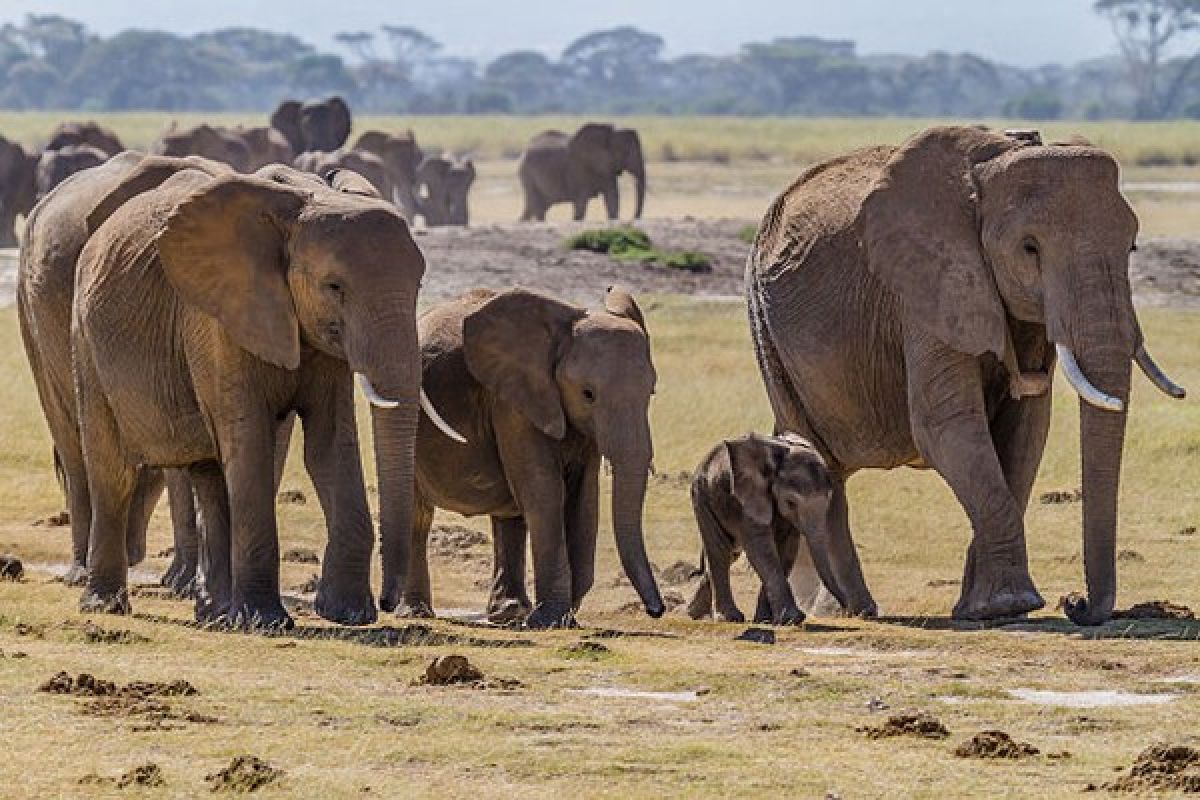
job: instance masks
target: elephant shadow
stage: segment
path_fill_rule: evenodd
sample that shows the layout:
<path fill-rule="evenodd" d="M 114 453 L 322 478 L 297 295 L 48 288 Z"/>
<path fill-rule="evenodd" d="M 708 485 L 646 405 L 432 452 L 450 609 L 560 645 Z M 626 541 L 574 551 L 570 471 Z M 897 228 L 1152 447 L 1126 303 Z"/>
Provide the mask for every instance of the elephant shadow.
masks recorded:
<path fill-rule="evenodd" d="M 1200 641 L 1200 619 L 1169 619 L 1165 618 L 1143 619 L 1117 618 L 1099 626 L 1078 626 L 1065 617 L 1048 617 L 1015 618 L 984 621 L 971 621 L 957 620 L 947 616 L 882 616 L 874 621 L 881 624 L 917 628 L 934 631 L 954 631 L 963 632 L 994 631 L 1056 635 L 1086 640 L 1104 640 L 1125 639 L 1179 641 Z"/>

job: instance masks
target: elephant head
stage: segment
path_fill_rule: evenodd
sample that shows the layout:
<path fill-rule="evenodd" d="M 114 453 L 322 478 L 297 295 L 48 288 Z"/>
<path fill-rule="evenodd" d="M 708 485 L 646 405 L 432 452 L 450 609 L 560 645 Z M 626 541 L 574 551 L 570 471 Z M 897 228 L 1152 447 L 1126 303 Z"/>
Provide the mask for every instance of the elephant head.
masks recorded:
<path fill-rule="evenodd" d="M 154 146 L 153 151 L 157 154 L 170 157 L 179 158 L 190 156 L 199 156 L 226 164 L 239 172 L 249 172 L 251 165 L 251 155 L 248 146 L 237 133 L 205 124 L 201 124 L 191 128 L 173 129 L 164 134 Z"/>
<path fill-rule="evenodd" d="M 425 193 L 419 200 L 421 212 L 428 226 L 455 225 L 468 225 L 468 195 L 476 176 L 474 164 L 470 158 L 454 160 L 445 155 L 427 157 L 421 163 L 417 172 L 418 183 L 425 187 Z"/>
<path fill-rule="evenodd" d="M 588 123 L 581 127 L 568 141 L 568 152 L 571 169 L 577 172 L 574 179 L 597 189 L 606 181 L 617 177 L 623 172 L 631 173 L 635 181 L 636 196 L 635 219 L 640 218 L 643 210 L 646 187 L 646 176 L 644 159 L 639 135 L 633 129 L 616 129 L 610 124 Z"/>
<path fill-rule="evenodd" d="M 516 288 L 497 296 L 464 320 L 464 353 L 469 371 L 485 388 L 521 412 L 543 435 L 562 441 L 570 431 L 588 438 L 613 468 L 612 509 L 613 528 L 621 563 L 649 613 L 659 617 L 664 607 L 645 551 L 642 516 L 647 480 L 654 454 L 647 411 L 656 380 L 644 319 L 632 297 L 622 289 L 609 289 L 602 312 L 590 312 L 552 298 Z"/>
<path fill-rule="evenodd" d="M 894 152 L 861 209 L 860 223 L 869 269 L 900 297 L 906 318 L 956 350 L 979 357 L 988 352 L 1003 363 L 1014 364 L 1010 319 L 1045 326 L 1045 339 L 1054 344 L 1066 378 L 1080 395 L 1084 550 L 1088 598 L 1068 605 L 1067 614 L 1078 624 L 1099 624 L 1109 618 L 1116 598 L 1115 551 L 1118 491 L 1132 364 L 1135 360 L 1160 389 L 1180 398 L 1184 392 L 1165 377 L 1147 354 L 1132 301 L 1128 270 L 1139 222 L 1119 190 L 1118 166 L 1107 152 L 1084 144 L 1046 145 L 973 128 L 934 128 Z M 1053 369 L 1054 353 L 1039 353 L 1043 369 Z"/>
<path fill-rule="evenodd" d="M 392 186 L 393 195 L 390 199 L 400 206 L 410 221 L 418 212 L 418 205 L 415 194 L 418 182 L 417 171 L 423 155 L 411 130 L 401 134 L 391 134 L 378 131 L 367 131 L 356 140 L 353 149 L 373 153 L 381 158 Z"/>
<path fill-rule="evenodd" d="M 306 149 L 300 125 L 300 112 L 302 104 L 298 101 L 289 100 L 281 102 L 269 118 L 269 126 L 282 134 L 287 141 L 294 154 L 298 155 Z"/>
<path fill-rule="evenodd" d="M 37 165 L 37 198 L 42 198 L 68 177 L 83 170 L 105 163 L 109 157 L 104 151 L 89 145 L 68 145 L 56 150 L 47 150 L 42 153 Z"/>
<path fill-rule="evenodd" d="M 116 134 L 92 121 L 82 123 L 76 122 L 62 123 L 56 127 L 44 149 L 48 151 L 61 149 L 70 146 L 88 145 L 103 151 L 107 157 L 112 157 L 126 149 Z"/>
<path fill-rule="evenodd" d="M 37 192 L 36 182 L 38 154 L 26 152 L 21 145 L 0 136 L 0 247 L 13 247 L 17 245 L 15 222 L 18 215 L 27 215 L 35 203 Z"/>
<path fill-rule="evenodd" d="M 335 151 L 342 147 L 346 142 L 352 127 L 351 112 L 345 101 L 340 96 L 333 96 L 323 100 L 314 100 L 304 103 L 299 110 L 299 125 L 304 145 L 302 150 Z"/>

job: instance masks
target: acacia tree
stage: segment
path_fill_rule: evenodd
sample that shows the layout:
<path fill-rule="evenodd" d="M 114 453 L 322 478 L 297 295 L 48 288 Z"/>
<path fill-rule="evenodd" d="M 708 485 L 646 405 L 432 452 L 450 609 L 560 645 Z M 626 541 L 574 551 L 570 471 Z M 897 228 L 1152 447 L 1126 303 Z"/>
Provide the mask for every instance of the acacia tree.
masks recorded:
<path fill-rule="evenodd" d="M 1167 114 L 1199 59 L 1200 54 L 1193 55 L 1182 64 L 1164 89 L 1167 50 L 1171 43 L 1200 26 L 1200 0 L 1095 0 L 1094 9 L 1109 19 L 1115 33 L 1137 97 L 1135 113 L 1139 119 L 1159 118 Z"/>

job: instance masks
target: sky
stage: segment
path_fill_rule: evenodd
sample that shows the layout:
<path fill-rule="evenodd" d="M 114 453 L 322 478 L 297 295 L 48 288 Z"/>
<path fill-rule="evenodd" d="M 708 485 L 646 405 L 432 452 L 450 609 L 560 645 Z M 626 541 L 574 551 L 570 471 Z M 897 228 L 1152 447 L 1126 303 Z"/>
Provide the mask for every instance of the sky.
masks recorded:
<path fill-rule="evenodd" d="M 322 49 L 346 54 L 332 39 L 338 31 L 377 30 L 381 24 L 411 25 L 443 42 L 446 53 L 484 60 L 514 49 L 534 49 L 556 57 L 565 45 L 581 34 L 626 23 L 664 36 L 669 56 L 692 53 L 732 54 L 743 42 L 768 40 L 777 36 L 812 35 L 856 40 L 860 54 L 895 53 L 921 55 L 933 50 L 976 53 L 990 59 L 1019 66 L 1074 62 L 1110 54 L 1116 49 L 1108 23 L 1093 12 L 1091 0 L 435 0 L 157 0 L 0 0 L 0 23 L 21 21 L 26 13 L 58 13 L 84 22 L 92 31 L 106 35 L 132 27 L 192 33 L 239 25 L 293 33 Z"/>

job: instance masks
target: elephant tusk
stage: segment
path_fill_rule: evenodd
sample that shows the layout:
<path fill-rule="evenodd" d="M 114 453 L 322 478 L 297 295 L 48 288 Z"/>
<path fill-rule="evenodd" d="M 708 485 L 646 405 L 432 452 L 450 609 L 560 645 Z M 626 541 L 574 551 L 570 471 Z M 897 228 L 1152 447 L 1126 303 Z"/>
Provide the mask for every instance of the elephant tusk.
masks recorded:
<path fill-rule="evenodd" d="M 422 387 L 420 391 L 420 406 L 430 420 L 439 430 L 449 438 L 461 444 L 467 444 L 467 439 L 460 434 L 447 423 L 438 413 Z"/>
<path fill-rule="evenodd" d="M 1135 361 L 1150 381 L 1161 391 L 1165 394 L 1176 399 L 1182 399 L 1186 397 L 1186 389 L 1173 382 L 1161 369 L 1151 357 L 1143 345 L 1139 345 L 1135 353 Z"/>
<path fill-rule="evenodd" d="M 1064 345 L 1056 343 L 1056 352 L 1067 380 L 1083 400 L 1089 404 L 1100 409 L 1115 412 L 1123 412 L 1124 404 L 1120 398 L 1109 395 L 1099 390 L 1091 383 L 1083 372 L 1070 349 Z"/>
<path fill-rule="evenodd" d="M 399 401 L 386 399 L 379 394 L 373 386 L 367 376 L 363 372 L 355 373 L 357 382 L 361 390 L 372 406 L 384 409 L 394 409 L 400 405 Z"/>

